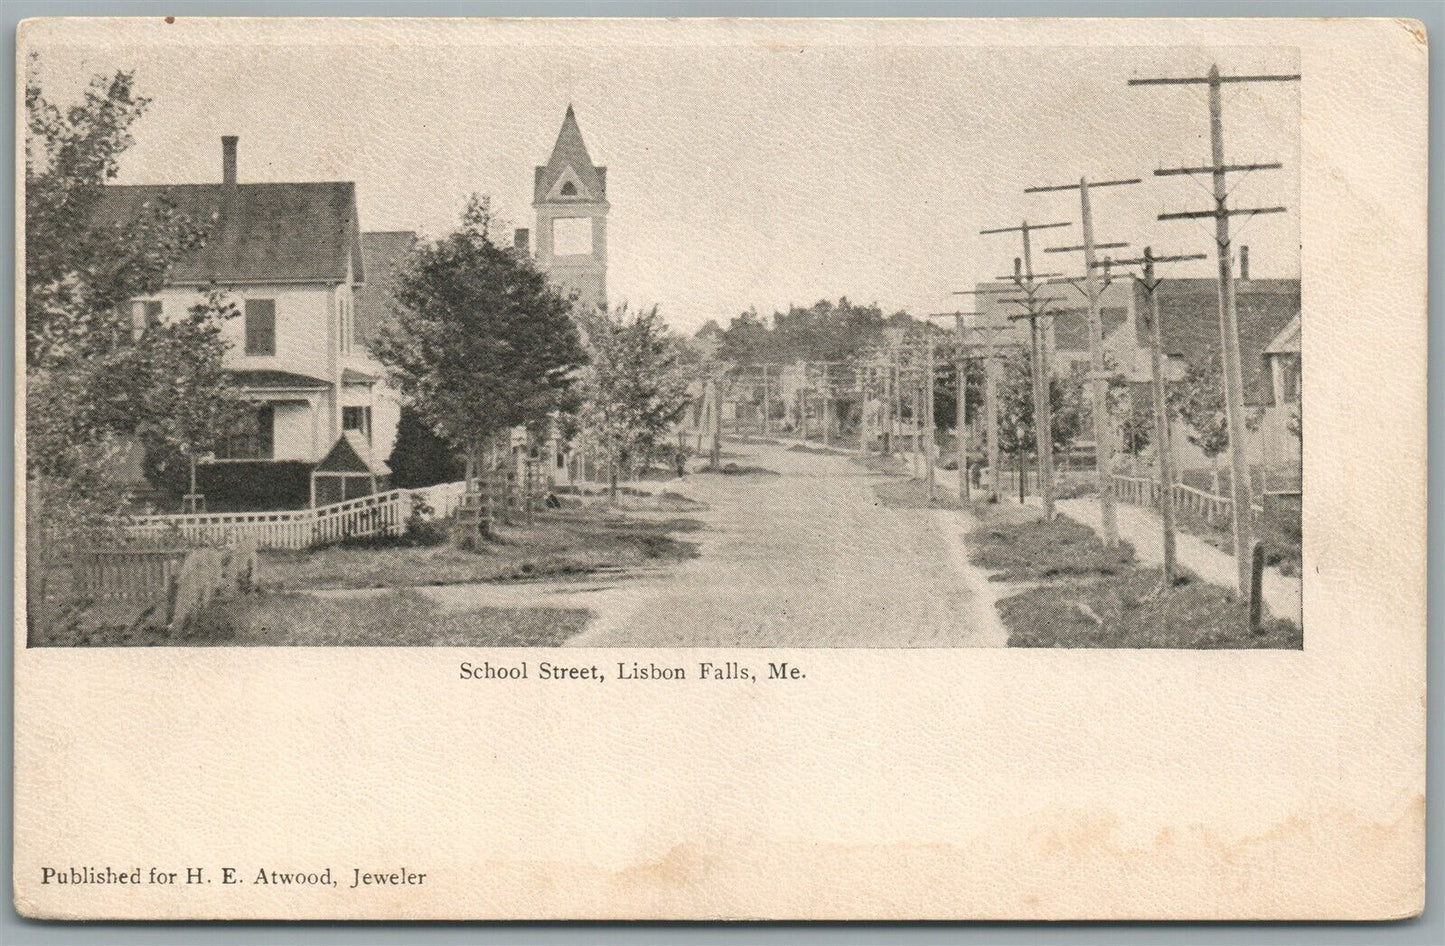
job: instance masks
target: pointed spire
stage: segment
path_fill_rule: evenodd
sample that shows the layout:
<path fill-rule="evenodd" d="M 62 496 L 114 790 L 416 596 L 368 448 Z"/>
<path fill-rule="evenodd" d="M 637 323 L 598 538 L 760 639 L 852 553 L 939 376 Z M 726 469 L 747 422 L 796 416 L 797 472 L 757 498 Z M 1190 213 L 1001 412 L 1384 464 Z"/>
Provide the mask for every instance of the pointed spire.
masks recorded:
<path fill-rule="evenodd" d="M 560 161 L 564 164 L 572 166 L 580 175 L 583 167 L 591 168 L 592 164 L 576 118 L 573 106 L 569 102 L 563 123 L 548 163 L 548 167 L 556 167 Z"/>
<path fill-rule="evenodd" d="M 562 125 L 547 164 L 538 170 L 537 176 L 535 202 L 543 202 L 559 178 L 569 169 L 575 174 L 581 186 L 586 192 L 582 199 L 605 200 L 605 185 L 602 170 L 594 166 L 581 132 L 573 106 L 569 102 Z"/>

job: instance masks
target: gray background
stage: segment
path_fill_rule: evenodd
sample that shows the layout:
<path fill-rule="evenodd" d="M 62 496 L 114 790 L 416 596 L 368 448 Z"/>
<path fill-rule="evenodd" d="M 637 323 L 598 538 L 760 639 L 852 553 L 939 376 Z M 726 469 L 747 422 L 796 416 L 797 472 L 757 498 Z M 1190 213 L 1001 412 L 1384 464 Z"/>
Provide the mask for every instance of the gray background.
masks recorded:
<path fill-rule="evenodd" d="M 1422 918 L 1392 924 L 739 924 L 726 926 L 701 924 L 89 924 L 40 923 L 19 919 L 8 902 L 0 920 L 0 944 L 288 943 L 629 943 L 711 942 L 790 943 L 1332 943 L 1445 944 L 1445 916 L 1438 865 L 1443 835 L 1439 793 L 1431 790 L 1428 806 L 1429 899 Z M 224 0 L 112 0 L 108 2 L 0 0 L 4 32 L 3 99 L 15 102 L 15 28 L 26 17 L 107 15 L 518 16 L 1067 16 L 1272 17 L 1333 16 L 1409 17 L 1423 21 L 1431 37 L 1430 84 L 1431 213 L 1430 272 L 1436 285 L 1445 285 L 1445 255 L 1439 237 L 1445 230 L 1445 202 L 1438 197 L 1445 174 L 1445 134 L 1438 114 L 1445 89 L 1439 67 L 1438 44 L 1445 41 L 1445 1 L 1400 2 L 1277 0 L 1102 0 L 910 2 L 906 0 L 766 0 L 647 2 L 640 0 L 499 0 L 472 3 L 392 0 L 296 0 L 292 2 L 228 2 Z M 7 815 L 0 827 L 7 888 L 11 870 L 12 743 L 4 742 L 1 786 Z M 1437 454 L 1445 413 L 1439 412 L 1443 384 L 1432 380 L 1428 394 L 1433 422 L 1429 449 L 1431 494 L 1443 475 Z M 1433 723 L 1440 700 L 1440 629 L 1430 620 L 1429 715 Z M 1442 768 L 1439 727 L 1431 725 L 1428 738 L 1430 785 L 1439 785 Z M 14 180 L 14 120 L 6 125 L 0 180 Z M 0 441 L 1 469 L 13 493 L 13 428 Z M 1431 614 L 1438 613 L 1442 559 L 1435 554 L 1429 568 Z M 1 231 L 6 287 L 14 270 L 14 228 Z M 0 416 L 13 425 L 13 376 L 0 386 Z M 1445 340 L 1431 333 L 1430 366 L 1445 373 Z M 6 690 L 13 693 L 12 649 L 0 647 L 0 670 Z M 1432 503 L 1429 522 L 1432 553 L 1436 548 L 1444 513 Z M 14 365 L 14 335 L 0 336 L 0 365 Z M 12 507 L 0 507 L 0 523 L 13 536 Z M 13 700 L 0 704 L 0 722 L 10 729 Z M 14 192 L 6 186 L 0 193 L 7 215 L 13 212 Z M 10 567 L 13 542 L 6 542 L 0 552 Z M 0 591 L 13 615 L 10 583 Z M 13 320 L 13 291 L 3 294 Z M 1432 325 L 1439 305 L 1431 304 Z"/>

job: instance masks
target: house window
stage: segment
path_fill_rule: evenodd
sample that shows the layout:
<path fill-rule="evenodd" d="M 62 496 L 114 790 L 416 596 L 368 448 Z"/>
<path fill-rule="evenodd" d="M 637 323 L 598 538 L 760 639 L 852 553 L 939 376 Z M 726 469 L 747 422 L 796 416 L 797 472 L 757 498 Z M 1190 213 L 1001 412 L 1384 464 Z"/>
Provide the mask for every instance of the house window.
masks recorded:
<path fill-rule="evenodd" d="M 1300 355 L 1284 354 L 1275 356 L 1279 359 L 1281 387 L 1279 403 L 1293 403 L 1299 399 L 1300 391 Z"/>
<path fill-rule="evenodd" d="M 371 429 L 371 406 L 366 406 L 343 406 L 342 426 L 345 431 L 355 430 L 361 433 L 363 437 L 370 441 Z"/>
<path fill-rule="evenodd" d="M 351 294 L 344 290 L 339 296 L 338 309 L 338 334 L 340 351 L 344 354 L 348 354 L 352 352 L 354 344 L 354 318 Z"/>
<path fill-rule="evenodd" d="M 134 330 L 137 334 L 160 324 L 163 310 L 163 306 L 161 300 L 137 300 L 132 303 L 132 317 Z"/>
<path fill-rule="evenodd" d="M 249 429 L 242 433 L 226 438 L 216 452 L 217 459 L 238 460 L 270 460 L 274 458 L 274 405 L 262 405 L 257 408 Z"/>
<path fill-rule="evenodd" d="M 263 356 L 276 354 L 275 321 L 275 301 L 267 299 L 248 299 L 245 303 L 244 312 L 245 334 L 245 354 Z"/>
<path fill-rule="evenodd" d="M 563 183 L 559 193 L 563 196 L 577 196 L 577 189 L 575 184 L 571 180 Z"/>

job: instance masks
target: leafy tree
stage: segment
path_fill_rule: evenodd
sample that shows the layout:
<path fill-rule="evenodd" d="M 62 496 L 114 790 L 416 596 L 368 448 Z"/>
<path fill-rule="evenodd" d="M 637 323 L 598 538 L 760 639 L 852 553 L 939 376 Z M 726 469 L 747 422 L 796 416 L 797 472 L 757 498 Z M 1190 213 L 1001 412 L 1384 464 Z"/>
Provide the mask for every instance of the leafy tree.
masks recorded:
<path fill-rule="evenodd" d="M 465 456 L 470 472 L 482 465 L 496 438 L 516 426 L 544 427 L 554 413 L 575 408 L 575 374 L 587 359 L 571 314 L 573 303 L 558 293 L 530 260 L 493 240 L 494 219 L 488 199 L 472 195 L 456 231 L 436 241 L 422 241 L 397 273 L 393 311 L 379 325 L 374 353 L 385 365 L 418 416 L 436 433 Z"/>
<path fill-rule="evenodd" d="M 821 300 L 809 307 L 792 306 L 787 313 L 775 312 L 769 321 L 754 310 L 742 313 L 733 319 L 725 331 L 714 321 L 705 326 L 697 335 L 715 335 L 721 339 L 720 357 L 737 365 L 789 364 L 799 361 L 852 362 L 883 344 L 884 329 L 891 325 L 901 328 L 916 328 L 914 321 L 904 312 L 886 318 L 879 307 L 858 305 L 843 297 L 836 302 Z"/>
<path fill-rule="evenodd" d="M 135 93 L 132 73 L 93 78 L 81 102 L 64 109 L 47 101 L 36 83 L 33 57 L 26 84 L 26 443 L 31 519 L 70 529 L 88 526 L 123 506 L 127 484 L 120 476 L 121 460 L 136 442 L 146 446 L 150 469 L 173 468 L 181 457 L 186 467 L 224 435 L 243 412 L 221 366 L 226 347 L 221 324 L 234 312 L 215 291 L 205 296 L 185 317 L 136 331 L 128 302 L 162 289 L 174 260 L 204 243 L 205 229 L 161 201 L 146 207 L 132 219 L 105 221 L 98 212 L 103 186 L 118 173 L 120 156 L 133 141 L 130 129 L 149 103 Z"/>
<path fill-rule="evenodd" d="M 147 328 L 134 345 L 120 346 L 108 362 L 131 377 L 125 387 L 139 394 L 129 407 L 138 408 L 135 432 L 146 451 L 146 463 L 153 485 L 169 484 L 175 493 L 178 475 L 186 473 L 186 492 L 197 493 L 196 467 L 200 459 L 216 450 L 225 439 L 252 424 L 255 415 L 252 406 L 243 401 L 228 372 L 223 369 L 223 358 L 230 345 L 222 334 L 223 322 L 240 314 L 219 290 L 213 288 L 185 317 Z"/>
<path fill-rule="evenodd" d="M 464 466 L 456 449 L 435 434 L 412 407 L 405 405 L 401 409 L 396 439 L 388 464 L 392 470 L 393 484 L 400 488 L 418 488 L 461 479 L 464 475 Z"/>
<path fill-rule="evenodd" d="M 1213 462 L 1214 492 L 1219 493 L 1221 473 L 1219 458 L 1230 446 L 1222 361 L 1218 353 L 1214 353 L 1206 364 L 1186 364 L 1183 378 L 1170 386 L 1169 403 L 1175 414 L 1186 423 L 1188 440 L 1194 444 Z M 1247 414 L 1244 420 L 1247 428 L 1253 430 L 1258 426 L 1260 415 L 1258 411 Z"/>
<path fill-rule="evenodd" d="M 1033 393 L 1029 355 L 1020 352 L 1001 359 L 998 390 L 999 444 L 1001 450 L 1018 458 L 1036 449 Z M 1082 413 L 1077 388 L 1069 379 L 1053 376 L 1049 384 L 1052 442 L 1055 450 L 1066 449 L 1077 437 L 1081 428 Z"/>
<path fill-rule="evenodd" d="M 1153 421 L 1152 398 L 1133 387 L 1113 356 L 1105 353 L 1106 369 L 1112 373 L 1107 380 L 1106 401 L 1118 444 L 1124 453 L 1137 459 L 1150 444 L 1153 433 Z"/>
<path fill-rule="evenodd" d="M 26 244 L 26 367 L 38 369 L 103 353 L 130 332 L 128 300 L 160 290 L 173 260 L 204 243 L 204 227 L 160 200 L 132 219 L 100 222 L 96 213 L 103 185 L 118 175 L 120 154 L 134 142 L 129 129 L 144 113 L 150 101 L 135 94 L 133 72 L 93 78 L 81 102 L 63 109 L 47 101 L 33 78 L 35 61 L 32 57 L 26 88 L 25 240 Z"/>
<path fill-rule="evenodd" d="M 619 471 L 640 460 L 647 464 L 688 404 L 688 383 L 682 370 L 680 342 L 669 333 L 656 308 L 633 314 L 623 305 L 610 311 L 600 308 L 582 318 L 590 361 L 582 373 L 582 423 L 608 463 L 610 494 L 615 501 Z"/>
<path fill-rule="evenodd" d="M 1216 354 L 1206 364 L 1188 363 L 1179 382 L 1170 386 L 1168 397 L 1173 412 L 1185 422 L 1186 436 L 1213 464 L 1213 491 L 1218 493 L 1220 489 L 1219 457 L 1229 448 L 1229 435 L 1221 358 Z"/>

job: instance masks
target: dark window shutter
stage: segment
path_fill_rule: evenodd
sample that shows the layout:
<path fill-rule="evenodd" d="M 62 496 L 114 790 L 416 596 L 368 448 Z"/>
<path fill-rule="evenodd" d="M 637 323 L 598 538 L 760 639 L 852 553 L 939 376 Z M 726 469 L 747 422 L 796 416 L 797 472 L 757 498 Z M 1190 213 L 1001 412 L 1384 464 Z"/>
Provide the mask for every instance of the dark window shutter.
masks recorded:
<path fill-rule="evenodd" d="M 157 300 L 145 301 L 145 323 L 147 328 L 158 326 L 161 322 L 162 316 L 162 302 Z"/>
<path fill-rule="evenodd" d="M 245 302 L 244 318 L 245 322 L 245 354 L 250 355 L 272 355 L 276 354 L 275 333 L 275 300 L 250 299 Z"/>
<path fill-rule="evenodd" d="M 266 405 L 259 408 L 257 417 L 258 427 L 258 435 L 257 454 L 259 459 L 274 459 L 274 406 Z"/>

